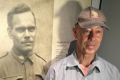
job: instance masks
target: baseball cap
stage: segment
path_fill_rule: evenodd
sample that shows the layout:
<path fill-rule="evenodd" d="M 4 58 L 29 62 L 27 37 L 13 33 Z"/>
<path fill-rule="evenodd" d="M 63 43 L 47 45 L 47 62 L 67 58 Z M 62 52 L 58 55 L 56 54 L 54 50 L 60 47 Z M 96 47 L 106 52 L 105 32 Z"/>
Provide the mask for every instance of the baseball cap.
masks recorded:
<path fill-rule="evenodd" d="M 83 28 L 89 28 L 93 26 L 100 26 L 108 30 L 109 30 L 108 26 L 105 24 L 106 20 L 106 18 L 102 12 L 102 11 L 99 10 L 95 8 L 90 6 L 91 7 L 88 7 L 81 11 L 81 12 L 78 17 L 77 22 L 78 25 Z"/>

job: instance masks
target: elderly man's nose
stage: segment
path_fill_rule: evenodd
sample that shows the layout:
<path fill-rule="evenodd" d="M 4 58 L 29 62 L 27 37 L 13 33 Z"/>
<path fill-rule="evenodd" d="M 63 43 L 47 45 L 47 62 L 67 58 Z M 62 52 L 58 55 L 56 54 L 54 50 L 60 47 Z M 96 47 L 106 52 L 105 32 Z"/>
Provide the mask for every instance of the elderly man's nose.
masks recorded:
<path fill-rule="evenodd" d="M 91 31 L 88 37 L 88 39 L 93 40 L 95 36 L 94 32 L 92 31 Z"/>

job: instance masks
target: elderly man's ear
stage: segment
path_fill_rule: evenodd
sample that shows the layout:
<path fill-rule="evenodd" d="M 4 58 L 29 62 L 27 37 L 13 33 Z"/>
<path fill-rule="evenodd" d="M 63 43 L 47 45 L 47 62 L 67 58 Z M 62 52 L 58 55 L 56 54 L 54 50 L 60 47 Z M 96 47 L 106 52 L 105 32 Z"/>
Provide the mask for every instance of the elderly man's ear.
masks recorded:
<path fill-rule="evenodd" d="M 76 27 L 72 29 L 73 31 L 73 35 L 76 40 L 77 38 L 77 36 Z"/>

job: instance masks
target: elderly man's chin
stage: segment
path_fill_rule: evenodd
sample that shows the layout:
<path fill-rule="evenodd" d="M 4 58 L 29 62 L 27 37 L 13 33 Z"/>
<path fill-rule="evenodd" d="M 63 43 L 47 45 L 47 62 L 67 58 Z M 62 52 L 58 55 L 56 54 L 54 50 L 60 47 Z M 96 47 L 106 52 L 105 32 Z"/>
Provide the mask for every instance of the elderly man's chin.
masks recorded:
<path fill-rule="evenodd" d="M 86 53 L 91 55 L 95 55 L 96 53 L 96 49 L 86 49 Z"/>

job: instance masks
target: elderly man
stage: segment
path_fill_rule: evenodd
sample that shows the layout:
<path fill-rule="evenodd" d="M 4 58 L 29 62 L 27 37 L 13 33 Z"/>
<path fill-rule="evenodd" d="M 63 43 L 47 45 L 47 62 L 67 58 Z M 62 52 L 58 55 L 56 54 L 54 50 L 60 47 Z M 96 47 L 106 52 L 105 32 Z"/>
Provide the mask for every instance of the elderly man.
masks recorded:
<path fill-rule="evenodd" d="M 45 73 L 44 64 L 45 66 L 46 61 L 41 57 L 35 53 L 33 53 L 33 47 L 35 39 L 36 27 L 36 22 L 34 14 L 28 6 L 24 4 L 18 4 L 18 5 L 13 8 L 13 9 L 9 11 L 7 16 L 8 24 L 8 32 L 10 37 L 13 41 L 13 47 L 11 51 L 6 53 L 3 54 L 5 55 L 0 56 L 0 80 L 43 80 Z"/>
<path fill-rule="evenodd" d="M 120 80 L 120 74 L 117 68 L 113 65 L 108 62 L 97 55 L 96 53 L 101 43 L 103 36 L 104 31 L 107 30 L 108 30 L 108 28 L 105 24 L 106 19 L 105 18 L 105 17 L 101 11 L 97 9 L 92 7 L 88 7 L 81 11 L 80 16 L 79 14 L 78 20 L 73 29 L 74 36 L 76 40 L 76 48 L 74 52 L 69 56 L 52 65 L 49 70 L 45 78 L 45 80 Z"/>

